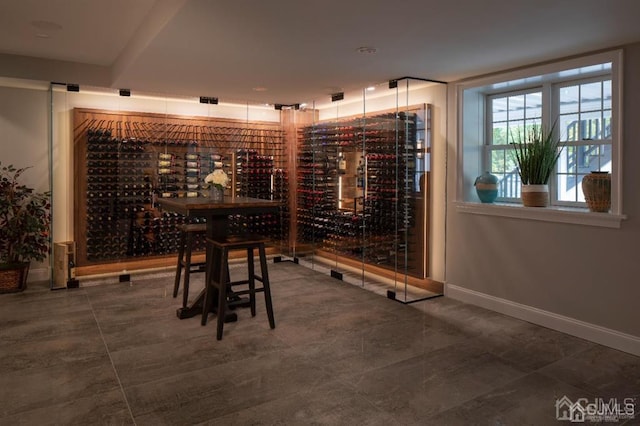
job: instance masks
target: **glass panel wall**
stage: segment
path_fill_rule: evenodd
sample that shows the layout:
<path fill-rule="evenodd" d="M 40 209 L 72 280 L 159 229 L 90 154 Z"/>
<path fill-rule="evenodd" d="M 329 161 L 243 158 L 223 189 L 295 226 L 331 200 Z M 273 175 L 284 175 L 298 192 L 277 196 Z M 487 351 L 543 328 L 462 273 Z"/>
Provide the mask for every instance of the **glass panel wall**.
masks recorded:
<path fill-rule="evenodd" d="M 446 100 L 446 86 L 405 78 L 344 94 L 341 99 L 320 99 L 303 106 L 277 111 L 272 107 L 231 104 L 202 104 L 197 101 L 130 96 L 126 98 L 106 89 L 81 88 L 80 92 L 68 92 L 65 87 L 52 89 L 52 137 L 54 150 L 55 202 L 58 208 L 57 222 L 56 241 L 75 241 L 77 270 L 82 276 L 109 272 L 115 274 L 149 267 L 148 260 L 168 259 L 176 254 L 177 226 L 188 221 L 182 216 L 156 209 L 158 200 L 165 197 L 210 197 L 203 178 L 217 169 L 224 170 L 230 178 L 225 190 L 227 196 L 245 196 L 283 201 L 279 213 L 230 217 L 230 233 L 253 232 L 272 237 L 275 256 L 290 256 L 295 262 L 406 303 L 431 295 L 425 291 L 431 255 L 429 251 L 432 125 L 432 102 Z M 72 193 L 59 188 L 75 188 Z M 204 248 L 201 240 L 195 248 Z"/>
<path fill-rule="evenodd" d="M 334 276 L 404 302 L 410 302 L 438 294 L 417 287 L 428 275 L 429 186 L 431 181 L 430 124 L 431 106 L 425 103 L 434 84 L 404 79 L 391 84 L 387 82 L 344 95 L 344 99 L 324 102 L 317 101 L 312 105 L 318 114 L 310 125 L 303 127 L 299 134 L 297 164 L 298 170 L 297 205 L 298 244 L 307 248 L 304 254 L 315 269 L 325 269 Z"/>
<path fill-rule="evenodd" d="M 124 274 L 132 270 L 175 265 L 180 224 L 205 222 L 159 209 L 157 203 L 161 198 L 207 198 L 212 194 L 204 178 L 216 170 L 223 170 L 228 178 L 224 191 L 227 197 L 250 197 L 283 201 L 283 207 L 277 212 L 229 216 L 229 233 L 257 233 L 270 237 L 276 249 L 288 238 L 289 224 L 286 199 L 288 195 L 288 159 L 279 112 L 272 107 L 232 104 L 202 103 L 197 99 L 181 99 L 144 96 L 120 96 L 113 90 L 83 87 L 77 93 L 61 87 L 52 89 L 52 136 L 54 148 L 57 152 L 54 168 L 57 188 L 74 188 L 54 191 L 54 204 L 58 207 L 56 240 L 75 242 L 75 270 L 79 275 Z M 204 235 L 195 242 L 196 261 L 204 260 Z"/>

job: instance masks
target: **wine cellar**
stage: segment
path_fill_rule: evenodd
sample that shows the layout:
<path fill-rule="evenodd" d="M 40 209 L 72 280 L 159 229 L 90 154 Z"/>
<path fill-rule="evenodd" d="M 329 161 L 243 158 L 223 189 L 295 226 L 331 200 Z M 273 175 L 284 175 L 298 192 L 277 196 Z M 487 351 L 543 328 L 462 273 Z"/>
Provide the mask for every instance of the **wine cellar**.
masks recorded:
<path fill-rule="evenodd" d="M 77 194 L 85 194 L 75 198 L 77 267 L 136 259 L 153 258 L 175 255 L 178 232 L 176 227 L 188 220 L 181 215 L 157 210 L 155 201 L 160 197 L 207 197 L 204 178 L 215 169 L 223 169 L 232 180 L 225 194 L 283 201 L 278 214 L 240 215 L 233 216 L 230 225 L 234 232 L 249 231 L 267 236 L 277 245 L 287 240 L 289 219 L 288 210 L 288 176 L 283 132 L 278 124 L 212 119 L 192 119 L 183 117 L 135 113 L 119 113 L 79 109 L 74 114 L 75 181 Z M 196 250 L 204 250 L 204 241 L 197 241 Z"/>
<path fill-rule="evenodd" d="M 334 120 L 318 120 L 317 111 L 284 111 L 280 123 L 133 112 L 117 112 L 78 108 L 74 110 L 75 212 L 74 238 L 77 243 L 77 268 L 81 275 L 100 270 L 122 270 L 122 265 L 171 265 L 177 252 L 178 226 L 189 221 L 204 221 L 159 209 L 156 201 L 169 197 L 209 197 L 205 177 L 216 169 L 223 169 L 230 179 L 224 196 L 241 196 L 281 201 L 278 212 L 253 215 L 233 215 L 229 217 L 229 233 L 253 232 L 270 238 L 273 253 L 294 259 L 312 256 L 371 267 L 377 272 L 399 273 L 421 280 L 428 276 L 428 225 L 430 157 L 431 106 L 423 104 L 399 111 L 386 111 Z M 203 253 L 204 239 L 196 242 L 195 250 Z"/>
<path fill-rule="evenodd" d="M 428 160 L 429 129 L 430 107 L 421 106 L 406 112 L 393 112 L 318 123 L 300 129 L 299 144 L 297 186 L 297 242 L 301 248 L 329 253 L 330 257 L 334 256 L 345 257 L 392 270 L 398 270 L 423 279 L 428 272 L 424 260 L 426 256 L 427 226 L 425 214 L 428 204 L 426 189 L 430 167 Z"/>

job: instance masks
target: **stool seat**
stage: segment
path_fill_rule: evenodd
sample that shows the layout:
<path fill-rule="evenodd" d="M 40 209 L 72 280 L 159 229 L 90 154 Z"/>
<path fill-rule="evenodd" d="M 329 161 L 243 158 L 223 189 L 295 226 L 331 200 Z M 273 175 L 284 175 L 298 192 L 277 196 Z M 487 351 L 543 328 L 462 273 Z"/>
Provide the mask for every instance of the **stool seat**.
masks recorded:
<path fill-rule="evenodd" d="M 231 235 L 223 237 L 218 237 L 211 240 L 216 246 L 221 247 L 228 247 L 231 249 L 239 249 L 246 248 L 243 246 L 248 246 L 262 244 L 266 244 L 269 240 L 261 235 L 253 234 L 243 234 L 239 235 Z"/>
<path fill-rule="evenodd" d="M 205 272 L 206 262 L 191 263 L 191 258 L 195 236 L 205 235 L 206 231 L 206 223 L 193 223 L 191 224 L 182 224 L 177 226 L 178 231 L 180 232 L 177 264 L 175 281 L 174 286 L 173 297 L 176 298 L 178 293 L 181 279 L 182 270 L 184 269 L 183 300 L 183 308 L 186 308 L 188 301 L 190 274 L 196 272 Z"/>
<path fill-rule="evenodd" d="M 205 305 L 203 311 L 202 325 L 206 324 L 206 320 L 213 298 L 213 291 L 217 290 L 218 295 L 217 322 L 217 341 L 222 339 L 225 316 L 225 312 L 229 305 L 228 298 L 236 299 L 242 295 L 249 295 L 249 304 L 252 316 L 256 316 L 256 293 L 260 292 L 264 293 L 266 307 L 270 328 L 275 328 L 275 322 L 273 312 L 265 248 L 265 244 L 268 240 L 260 236 L 254 235 L 242 235 L 213 239 L 207 238 L 207 249 L 212 255 L 212 260 L 207 266 L 208 281 L 205 286 Z M 247 280 L 230 281 L 228 264 L 229 252 L 233 250 L 246 250 L 248 275 Z M 254 250 L 258 250 L 260 265 L 260 275 L 256 274 L 254 268 Z M 247 290 L 236 290 L 232 288 L 239 285 L 249 285 Z M 262 287 L 256 288 L 255 281 L 262 283 Z"/>

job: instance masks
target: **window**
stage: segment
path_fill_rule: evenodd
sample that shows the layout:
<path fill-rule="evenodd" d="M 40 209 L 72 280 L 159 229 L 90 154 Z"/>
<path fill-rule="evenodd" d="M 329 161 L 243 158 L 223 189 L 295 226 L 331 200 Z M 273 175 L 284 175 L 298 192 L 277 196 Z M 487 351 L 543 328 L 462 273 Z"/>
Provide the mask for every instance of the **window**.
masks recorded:
<path fill-rule="evenodd" d="M 558 161 L 555 176 L 550 183 L 551 204 L 584 208 L 585 202 L 581 187 L 582 177 L 592 171 L 611 171 L 612 150 L 611 131 L 611 79 L 608 75 L 554 84 L 550 83 L 527 90 L 487 95 L 487 128 L 489 132 L 486 138 L 484 168 L 499 177 L 500 182 L 498 200 L 505 202 L 520 202 L 520 181 L 511 143 L 524 130 L 536 125 L 551 128 L 554 122 L 564 148 Z M 549 105 L 547 117 L 543 118 L 543 109 L 544 105 Z"/>
<path fill-rule="evenodd" d="M 621 132 L 622 102 L 622 50 L 618 50 L 531 67 L 461 82 L 456 85 L 458 114 L 456 207 L 462 212 L 571 223 L 618 227 L 623 219 L 621 194 L 622 180 L 621 166 L 622 150 Z M 551 207 L 546 209 L 521 209 L 520 181 L 513 153 L 512 138 L 528 126 L 539 125 L 549 129 L 554 122 L 563 147 L 562 152 L 550 183 Z M 589 214 L 581 188 L 582 178 L 592 171 L 607 171 L 611 173 L 612 206 L 609 215 Z M 498 204 L 484 205 L 479 202 L 474 186 L 475 178 L 486 171 L 490 171 L 500 179 Z"/>
<path fill-rule="evenodd" d="M 486 154 L 484 160 L 489 166 L 484 167 L 500 179 L 500 191 L 498 196 L 501 201 L 514 201 L 520 197 L 520 181 L 511 143 L 513 142 L 512 138 L 524 129 L 536 125 L 541 125 L 542 119 L 542 93 L 539 89 L 526 92 L 504 95 L 488 96 L 488 115 L 490 122 L 487 127 L 490 132 L 487 138 Z"/>
<path fill-rule="evenodd" d="M 584 203 L 584 197 L 580 187 L 582 178 L 591 171 L 605 171 L 612 172 L 612 106 L 611 79 L 607 77 L 578 82 L 573 82 L 557 85 L 554 91 L 558 104 L 558 123 L 560 134 L 560 139 L 565 147 L 558 162 L 556 179 L 557 195 L 557 204 L 562 205 L 569 205 L 579 203 Z"/>

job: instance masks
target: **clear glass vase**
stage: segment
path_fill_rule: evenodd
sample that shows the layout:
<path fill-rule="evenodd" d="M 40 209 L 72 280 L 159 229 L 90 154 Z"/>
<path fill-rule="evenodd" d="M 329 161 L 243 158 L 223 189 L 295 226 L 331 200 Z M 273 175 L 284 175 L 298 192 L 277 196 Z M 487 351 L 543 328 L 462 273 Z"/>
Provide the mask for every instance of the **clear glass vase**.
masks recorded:
<path fill-rule="evenodd" d="M 218 188 L 214 186 L 210 188 L 210 193 L 209 198 L 210 196 L 211 201 L 222 201 L 224 197 L 224 194 L 223 189 Z"/>

